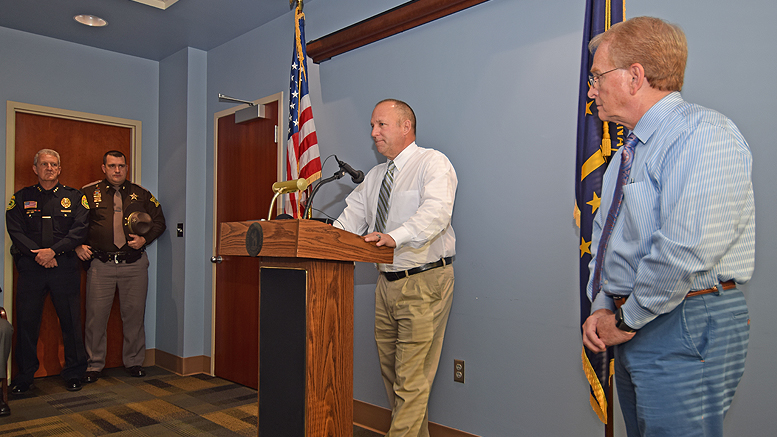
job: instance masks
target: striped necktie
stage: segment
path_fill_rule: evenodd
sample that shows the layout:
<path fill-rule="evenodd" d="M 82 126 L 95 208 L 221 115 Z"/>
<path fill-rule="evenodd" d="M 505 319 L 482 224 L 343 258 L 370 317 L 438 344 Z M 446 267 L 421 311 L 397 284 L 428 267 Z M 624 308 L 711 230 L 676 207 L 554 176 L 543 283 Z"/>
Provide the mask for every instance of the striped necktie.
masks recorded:
<path fill-rule="evenodd" d="M 635 148 L 639 140 L 632 132 L 628 137 L 622 152 L 618 179 L 615 189 L 612 202 L 601 234 L 596 256 L 596 261 L 593 281 L 592 302 L 601 289 L 601 274 L 603 269 L 604 257 L 608 242 L 616 219 L 618 215 L 623 196 L 623 186 L 627 184 L 629 177 Z"/>
<path fill-rule="evenodd" d="M 393 174 L 396 167 L 393 161 L 389 161 L 386 173 L 383 180 L 379 194 L 378 204 L 375 227 L 375 232 L 384 232 L 389 208 L 389 202 L 394 181 L 394 176 Z"/>

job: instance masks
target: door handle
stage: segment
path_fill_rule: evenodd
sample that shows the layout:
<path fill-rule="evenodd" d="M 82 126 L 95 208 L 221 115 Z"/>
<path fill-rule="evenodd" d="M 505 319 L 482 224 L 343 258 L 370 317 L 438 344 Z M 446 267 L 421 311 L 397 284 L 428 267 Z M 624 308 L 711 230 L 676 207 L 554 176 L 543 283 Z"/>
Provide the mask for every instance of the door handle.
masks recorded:
<path fill-rule="evenodd" d="M 222 263 L 223 259 L 222 256 L 218 255 L 216 256 L 212 256 L 209 260 L 213 263 L 218 263 L 218 264 Z"/>

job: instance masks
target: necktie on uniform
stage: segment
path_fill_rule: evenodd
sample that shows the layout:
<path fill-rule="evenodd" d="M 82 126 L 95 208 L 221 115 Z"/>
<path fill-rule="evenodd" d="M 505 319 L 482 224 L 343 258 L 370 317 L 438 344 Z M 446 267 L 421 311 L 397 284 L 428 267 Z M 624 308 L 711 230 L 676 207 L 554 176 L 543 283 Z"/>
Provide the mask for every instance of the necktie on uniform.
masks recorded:
<path fill-rule="evenodd" d="M 53 192 L 45 192 L 41 198 L 42 199 L 41 212 L 42 219 L 41 226 L 41 244 L 42 248 L 50 248 L 54 244 L 53 231 L 53 217 L 54 203 L 56 199 Z"/>
<path fill-rule="evenodd" d="M 592 301 L 601 289 L 601 275 L 603 267 L 605 251 L 618 214 L 623 197 L 623 186 L 627 184 L 629 177 L 635 148 L 639 140 L 632 132 L 628 137 L 622 152 L 618 179 L 615 189 L 612 202 L 601 234 L 596 256 L 596 261 L 593 282 Z"/>
<path fill-rule="evenodd" d="M 375 229 L 376 232 L 384 232 L 388 213 L 389 203 L 391 192 L 393 187 L 394 179 L 393 174 L 396 167 L 393 161 L 389 161 L 386 173 L 383 180 L 379 194 L 378 206 L 377 211 Z"/>
<path fill-rule="evenodd" d="M 122 248 L 126 242 L 123 227 L 123 204 L 120 190 L 115 187 L 114 200 L 113 204 L 114 206 L 113 227 L 114 243 L 118 249 Z"/>

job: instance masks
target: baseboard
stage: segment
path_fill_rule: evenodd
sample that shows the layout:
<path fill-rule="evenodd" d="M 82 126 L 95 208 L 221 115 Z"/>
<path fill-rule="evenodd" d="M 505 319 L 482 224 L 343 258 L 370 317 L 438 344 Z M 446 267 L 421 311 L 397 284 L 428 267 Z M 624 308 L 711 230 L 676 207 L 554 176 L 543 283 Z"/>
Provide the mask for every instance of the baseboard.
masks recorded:
<path fill-rule="evenodd" d="M 210 374 L 210 357 L 206 356 L 197 356 L 184 358 L 156 349 L 148 349 L 146 352 L 146 357 L 144 361 L 144 366 L 158 366 L 180 375 L 186 376 L 196 374 Z"/>
<path fill-rule="evenodd" d="M 358 426 L 380 434 L 386 434 L 389 430 L 391 419 L 391 410 L 354 399 L 353 404 L 353 410 L 354 424 Z M 479 436 L 431 422 L 429 424 L 429 432 L 431 437 L 477 437 Z"/>

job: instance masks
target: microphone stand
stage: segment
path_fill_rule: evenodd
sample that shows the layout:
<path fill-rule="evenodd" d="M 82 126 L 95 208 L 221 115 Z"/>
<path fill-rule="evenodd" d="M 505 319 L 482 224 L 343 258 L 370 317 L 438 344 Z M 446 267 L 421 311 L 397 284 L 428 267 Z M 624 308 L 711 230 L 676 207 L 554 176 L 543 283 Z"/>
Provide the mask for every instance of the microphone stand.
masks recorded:
<path fill-rule="evenodd" d="M 337 180 L 346 175 L 346 171 L 341 168 L 340 170 L 336 172 L 333 176 L 322 180 L 316 185 L 307 201 L 306 207 L 302 216 L 303 220 L 305 218 L 310 219 L 312 214 L 311 209 L 312 205 L 312 201 L 321 186 L 332 181 Z"/>

